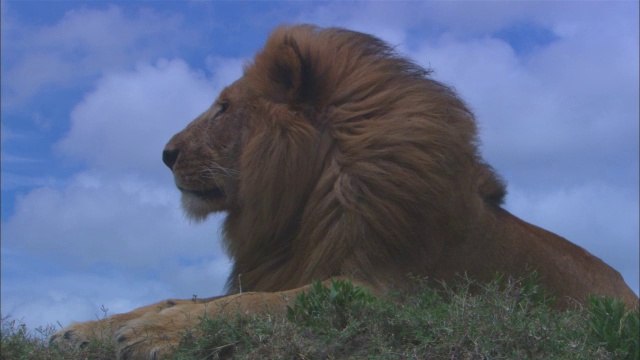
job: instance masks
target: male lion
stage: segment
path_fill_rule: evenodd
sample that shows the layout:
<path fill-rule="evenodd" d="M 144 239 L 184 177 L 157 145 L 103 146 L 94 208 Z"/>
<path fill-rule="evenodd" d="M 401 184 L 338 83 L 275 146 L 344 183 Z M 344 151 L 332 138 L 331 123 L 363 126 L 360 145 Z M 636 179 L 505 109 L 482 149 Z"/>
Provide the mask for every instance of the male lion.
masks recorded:
<path fill-rule="evenodd" d="M 428 71 L 395 54 L 389 46 L 369 35 L 335 28 L 322 30 L 312 26 L 278 27 L 270 36 L 265 47 L 244 70 L 244 76 L 223 91 L 211 107 L 168 142 L 162 160 L 173 172 L 186 214 L 199 221 L 214 212 L 227 211 L 223 240 L 234 266 L 228 281 L 229 296 L 202 300 L 168 300 L 94 322 L 74 324 L 53 336 L 52 341 L 66 341 L 79 346 L 100 329 L 114 340 L 120 359 L 164 356 L 186 328 L 198 322 L 204 314 L 282 314 L 288 302 L 313 281 L 343 276 L 382 295 L 390 289 L 409 290 L 415 281 L 408 278 L 409 274 L 447 282 L 464 273 L 480 281 L 490 280 L 496 271 L 519 278 L 536 269 L 544 286 L 558 297 L 560 309 L 574 302 L 584 303 L 590 293 L 620 298 L 629 306 L 636 306 L 638 299 L 616 271 L 578 246 L 554 234 L 520 220 L 500 207 L 505 193 L 502 181 L 479 155 L 474 115 L 450 88 L 428 77 Z"/>

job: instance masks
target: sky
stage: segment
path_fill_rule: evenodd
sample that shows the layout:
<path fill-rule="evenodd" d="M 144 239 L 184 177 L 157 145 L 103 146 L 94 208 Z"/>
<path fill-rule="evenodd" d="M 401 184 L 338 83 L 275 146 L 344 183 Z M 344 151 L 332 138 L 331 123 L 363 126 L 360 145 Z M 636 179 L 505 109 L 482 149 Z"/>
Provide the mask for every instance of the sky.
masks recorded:
<path fill-rule="evenodd" d="M 1 7 L 1 312 L 34 327 L 95 319 L 103 305 L 111 315 L 167 298 L 207 297 L 221 294 L 231 264 L 220 246 L 220 224 L 225 215 L 215 215 L 202 224 L 191 224 L 182 211 L 171 173 L 160 160 L 165 143 L 212 103 L 219 91 L 242 75 L 242 67 L 263 45 L 270 31 L 279 24 L 310 23 L 324 27 L 337 26 L 373 34 L 394 46 L 399 53 L 434 71 L 433 78 L 453 86 L 476 114 L 484 156 L 508 182 L 506 208 L 520 218 L 554 232 L 587 249 L 619 271 L 637 294 L 639 285 L 639 44 L 638 2 L 520 1 L 355 2 L 55 1 L 2 1 Z"/>

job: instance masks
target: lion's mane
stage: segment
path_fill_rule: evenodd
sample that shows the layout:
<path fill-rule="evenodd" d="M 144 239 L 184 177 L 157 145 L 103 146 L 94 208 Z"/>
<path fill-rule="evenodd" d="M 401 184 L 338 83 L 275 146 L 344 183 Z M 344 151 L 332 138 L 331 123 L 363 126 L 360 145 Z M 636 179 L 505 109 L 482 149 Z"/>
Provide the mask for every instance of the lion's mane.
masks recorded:
<path fill-rule="evenodd" d="M 506 192 L 501 180 L 479 156 L 474 115 L 450 88 L 430 78 L 429 72 L 399 56 L 387 45 L 372 36 L 340 29 L 320 30 L 311 26 L 279 27 L 270 36 L 265 47 L 245 69 L 244 81 L 269 108 L 269 122 L 254 124 L 241 156 L 240 210 L 230 210 L 225 225 L 225 243 L 235 264 L 228 285 L 230 290 L 273 291 L 293 288 L 331 276 L 349 275 L 375 285 L 407 282 L 407 274 L 433 274 L 447 246 L 463 241 L 479 229 L 483 213 L 499 206 Z"/>

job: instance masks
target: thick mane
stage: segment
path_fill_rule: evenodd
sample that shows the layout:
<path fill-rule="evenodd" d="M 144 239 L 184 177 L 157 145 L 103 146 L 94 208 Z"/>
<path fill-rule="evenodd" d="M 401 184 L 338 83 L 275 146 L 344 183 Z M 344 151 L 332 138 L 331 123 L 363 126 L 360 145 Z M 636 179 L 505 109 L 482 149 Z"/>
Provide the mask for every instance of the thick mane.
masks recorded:
<path fill-rule="evenodd" d="M 490 204 L 500 205 L 505 192 L 502 182 L 482 160 L 477 151 L 476 127 L 472 113 L 450 88 L 428 77 L 429 72 L 401 57 L 376 37 L 340 29 L 319 30 L 313 26 L 280 27 L 272 33 L 264 49 L 246 69 L 244 78 L 260 99 L 266 99 L 271 119 L 252 124 L 252 133 L 242 153 L 241 209 L 230 212 L 225 225 L 226 244 L 235 264 L 229 282 L 229 290 L 281 290 L 295 287 L 333 275 L 348 274 L 374 284 L 392 282 L 411 273 L 426 273 L 434 266 L 446 244 L 459 241 L 478 225 L 478 219 Z"/>

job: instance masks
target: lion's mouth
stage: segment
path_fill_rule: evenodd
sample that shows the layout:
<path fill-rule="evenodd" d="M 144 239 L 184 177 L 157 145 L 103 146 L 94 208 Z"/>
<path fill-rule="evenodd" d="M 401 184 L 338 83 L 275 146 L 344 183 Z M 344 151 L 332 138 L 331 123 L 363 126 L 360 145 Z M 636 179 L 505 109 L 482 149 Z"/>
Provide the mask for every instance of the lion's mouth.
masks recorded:
<path fill-rule="evenodd" d="M 194 190 L 185 188 L 178 186 L 178 189 L 182 192 L 181 201 L 183 209 L 189 218 L 196 221 L 202 221 L 207 218 L 208 215 L 215 212 L 223 211 L 226 209 L 228 200 L 225 191 L 219 187 L 214 187 L 207 189 Z"/>
<path fill-rule="evenodd" d="M 217 200 L 225 197 L 225 194 L 222 189 L 218 188 L 214 188 L 206 190 L 191 190 L 179 187 L 178 188 L 181 192 L 186 193 L 192 194 L 204 200 Z"/>

